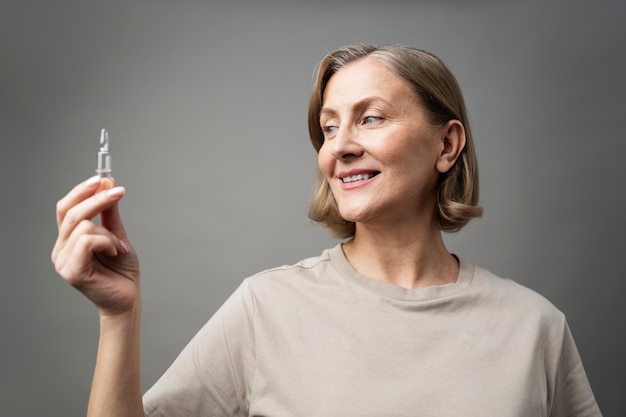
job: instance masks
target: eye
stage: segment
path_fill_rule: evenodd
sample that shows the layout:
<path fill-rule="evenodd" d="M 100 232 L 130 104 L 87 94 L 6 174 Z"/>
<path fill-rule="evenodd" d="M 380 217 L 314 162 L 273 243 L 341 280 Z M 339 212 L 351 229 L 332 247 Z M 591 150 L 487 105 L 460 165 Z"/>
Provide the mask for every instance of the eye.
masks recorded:
<path fill-rule="evenodd" d="M 382 117 L 374 116 L 365 116 L 362 120 L 362 124 L 365 125 L 372 125 L 378 123 L 384 119 Z"/>
<path fill-rule="evenodd" d="M 325 137 L 326 136 L 330 136 L 337 132 L 338 126 L 328 125 L 326 126 L 321 126 L 322 131 Z"/>

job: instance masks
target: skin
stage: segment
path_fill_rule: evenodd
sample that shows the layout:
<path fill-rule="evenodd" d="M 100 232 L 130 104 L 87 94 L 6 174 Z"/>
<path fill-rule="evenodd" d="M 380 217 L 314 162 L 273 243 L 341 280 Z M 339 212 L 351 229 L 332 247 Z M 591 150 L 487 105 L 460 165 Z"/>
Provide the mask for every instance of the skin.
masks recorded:
<path fill-rule="evenodd" d="M 57 203 L 57 223 L 59 232 L 51 257 L 57 271 L 62 278 L 82 293 L 96 305 L 100 318 L 100 335 L 97 359 L 87 415 L 91 417 L 100 416 L 136 417 L 143 416 L 139 362 L 139 346 L 141 303 L 139 289 L 139 266 L 137 256 L 128 239 L 119 215 L 118 203 L 125 193 L 124 187 L 115 187 L 112 180 L 94 177 L 78 185 Z M 99 214 L 101 219 L 101 225 L 97 225 L 91 219 Z"/>
<path fill-rule="evenodd" d="M 328 82 L 320 123 L 327 134 L 319 155 L 319 166 L 329 182 L 343 217 L 356 223 L 356 236 L 342 246 L 349 260 L 362 275 L 410 288 L 455 282 L 459 265 L 444 247 L 435 214 L 436 178 L 454 164 L 465 143 L 464 129 L 460 122 L 453 120 L 440 127 L 434 127 L 428 121 L 421 102 L 410 90 L 408 84 L 372 58 L 366 58 L 343 67 Z M 140 330 L 141 300 L 139 286 L 140 270 L 137 256 L 127 236 L 119 214 L 118 203 L 125 194 L 124 188 L 94 177 L 79 184 L 57 203 L 58 237 L 52 252 L 52 260 L 59 275 L 94 303 L 100 315 L 100 339 L 88 411 L 89 417 L 142 417 L 143 411 L 140 372 Z M 377 174 L 371 178 L 345 185 L 338 176 L 344 173 Z M 91 221 L 98 214 L 101 220 L 101 226 Z"/>
<path fill-rule="evenodd" d="M 439 175 L 451 168 L 465 145 L 464 128 L 458 120 L 452 120 L 440 127 L 433 126 L 428 119 L 424 106 L 406 81 L 389 70 L 376 58 L 368 57 L 344 66 L 332 76 L 326 87 L 320 120 L 325 139 L 318 156 L 319 167 L 329 183 L 342 217 L 356 223 L 355 237 L 343 245 L 344 252 L 353 266 L 363 275 L 410 289 L 455 282 L 458 274 L 458 262 L 445 249 L 437 223 L 436 208 L 436 188 Z M 367 179 L 346 184 L 340 178 L 352 173 L 363 173 L 375 176 Z"/>

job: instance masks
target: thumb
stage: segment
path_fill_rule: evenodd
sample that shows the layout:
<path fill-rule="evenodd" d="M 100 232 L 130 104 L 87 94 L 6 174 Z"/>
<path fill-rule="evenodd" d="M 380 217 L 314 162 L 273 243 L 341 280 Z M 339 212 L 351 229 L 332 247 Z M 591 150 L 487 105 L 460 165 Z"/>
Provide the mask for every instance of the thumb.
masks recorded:
<path fill-rule="evenodd" d="M 118 203 L 119 205 L 119 201 L 117 201 L 112 205 L 105 209 L 100 213 L 101 225 L 110 231 L 116 236 L 120 239 L 127 240 L 127 235 L 121 218 Z"/>

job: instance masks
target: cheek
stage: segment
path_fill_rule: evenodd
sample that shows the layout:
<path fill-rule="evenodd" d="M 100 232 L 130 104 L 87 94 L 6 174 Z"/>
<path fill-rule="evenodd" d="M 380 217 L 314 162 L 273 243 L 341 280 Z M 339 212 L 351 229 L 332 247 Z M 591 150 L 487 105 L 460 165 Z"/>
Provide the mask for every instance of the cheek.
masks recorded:
<path fill-rule="evenodd" d="M 428 171 L 436 169 L 438 150 L 437 142 L 428 137 L 426 138 L 417 138 L 409 142 L 402 149 L 397 149 L 394 155 L 398 163 L 403 163 L 410 166 L 417 166 Z"/>
<path fill-rule="evenodd" d="M 320 149 L 318 155 L 318 166 L 321 172 L 327 177 L 331 177 L 333 174 L 334 166 L 333 162 L 334 158 L 332 156 L 328 151 L 324 145 Z"/>

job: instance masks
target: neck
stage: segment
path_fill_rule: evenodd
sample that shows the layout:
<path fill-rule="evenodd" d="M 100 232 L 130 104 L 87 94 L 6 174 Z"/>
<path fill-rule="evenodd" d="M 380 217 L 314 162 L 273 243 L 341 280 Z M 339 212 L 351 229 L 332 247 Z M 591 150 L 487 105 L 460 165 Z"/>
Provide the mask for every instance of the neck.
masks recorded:
<path fill-rule="evenodd" d="M 405 288 L 412 289 L 456 282 L 459 269 L 458 262 L 446 249 L 442 239 L 441 232 L 436 226 L 428 227 L 407 227 L 379 228 L 357 224 L 356 231 L 354 238 L 343 245 L 344 252 L 348 260 L 358 272 L 373 279 L 391 283 Z"/>

